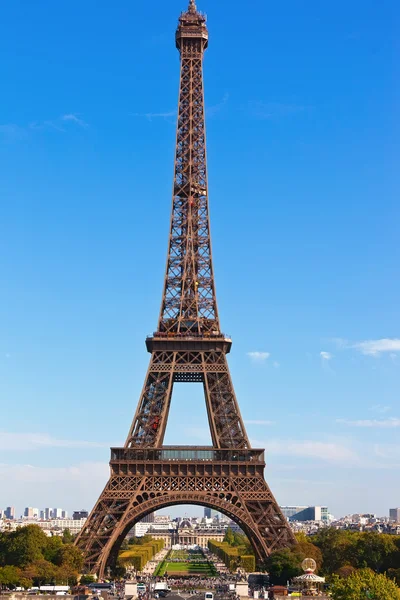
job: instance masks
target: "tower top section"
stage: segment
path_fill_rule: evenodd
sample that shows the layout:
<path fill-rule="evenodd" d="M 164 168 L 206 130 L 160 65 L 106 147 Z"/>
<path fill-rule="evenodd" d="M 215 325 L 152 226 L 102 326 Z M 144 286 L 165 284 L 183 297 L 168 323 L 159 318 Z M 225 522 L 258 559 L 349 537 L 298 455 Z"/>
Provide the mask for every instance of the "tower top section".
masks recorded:
<path fill-rule="evenodd" d="M 179 18 L 176 34 L 176 47 L 182 52 L 184 41 L 200 41 L 201 43 L 202 50 L 206 49 L 208 45 L 208 31 L 206 25 L 206 16 L 197 10 L 195 0 L 189 0 L 189 4 L 188 9 L 184 12 L 182 12 Z"/>

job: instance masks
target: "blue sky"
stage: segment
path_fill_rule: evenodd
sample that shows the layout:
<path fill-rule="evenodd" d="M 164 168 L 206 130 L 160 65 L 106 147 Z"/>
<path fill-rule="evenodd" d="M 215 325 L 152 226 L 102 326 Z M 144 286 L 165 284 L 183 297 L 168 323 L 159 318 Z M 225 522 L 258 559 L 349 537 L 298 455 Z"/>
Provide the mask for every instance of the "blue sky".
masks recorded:
<path fill-rule="evenodd" d="M 236 0 L 216 2 L 204 0 L 198 6 L 208 14 L 210 37 L 205 63 L 210 204 L 217 292 L 223 328 L 235 342 L 229 360 L 238 398 L 253 445 L 267 448 L 267 479 L 280 504 L 327 504 L 335 515 L 361 511 L 385 514 L 400 501 L 400 411 L 399 216 L 398 140 L 399 132 L 398 3 L 390 0 L 251 2 L 251 9 Z M 174 46 L 174 29 L 185 0 L 142 2 L 93 0 L 60 2 L 3 0 L 0 42 L 0 199 L 0 333 L 0 506 L 60 506 L 70 509 L 91 508 L 107 479 L 109 446 L 124 444 L 148 364 L 143 338 L 156 327 L 167 245 L 180 56 Z M 201 444 L 209 441 L 202 389 L 176 385 L 166 443 Z"/>

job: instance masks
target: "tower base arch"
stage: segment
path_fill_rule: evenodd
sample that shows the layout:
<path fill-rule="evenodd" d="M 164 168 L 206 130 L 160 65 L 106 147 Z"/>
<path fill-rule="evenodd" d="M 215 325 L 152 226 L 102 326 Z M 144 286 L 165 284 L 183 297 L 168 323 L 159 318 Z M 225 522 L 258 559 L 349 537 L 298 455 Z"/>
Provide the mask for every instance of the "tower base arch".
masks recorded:
<path fill-rule="evenodd" d="M 149 452 L 120 449 L 123 453 L 112 454 L 110 478 L 76 542 L 85 555 L 85 571 L 104 577 L 107 567 L 116 560 L 120 546 L 130 528 L 150 513 L 172 505 L 191 504 L 209 507 L 226 515 L 238 524 L 247 535 L 253 547 L 258 566 L 262 566 L 272 551 L 296 542 L 262 474 L 265 466 L 262 450 L 248 450 L 238 455 L 228 451 L 219 451 L 219 460 L 165 460 Z M 175 449 L 178 454 L 183 452 L 181 447 Z M 141 460 L 133 460 L 135 453 Z"/>

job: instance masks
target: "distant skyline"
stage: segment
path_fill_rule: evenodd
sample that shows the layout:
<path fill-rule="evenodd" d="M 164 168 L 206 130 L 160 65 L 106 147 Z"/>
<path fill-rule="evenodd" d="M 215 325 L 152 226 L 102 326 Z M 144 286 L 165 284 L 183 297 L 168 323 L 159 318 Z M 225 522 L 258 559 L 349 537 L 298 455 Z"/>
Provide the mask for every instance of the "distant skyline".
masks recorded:
<path fill-rule="evenodd" d="M 197 0 L 198 8 L 207 13 L 211 41 L 204 60 L 211 226 L 217 294 L 222 327 L 234 340 L 229 362 L 240 408 L 253 446 L 266 449 L 266 479 L 279 504 L 326 505 L 335 516 L 358 512 L 385 515 L 400 499 L 400 281 L 398 275 L 400 198 L 397 141 L 399 133 L 397 38 L 400 5 L 395 1 L 346 0 L 276 3 L 254 0 L 249 9 L 240 1 Z M 70 511 L 93 506 L 108 478 L 109 447 L 123 445 L 134 413 L 149 361 L 143 340 L 155 327 L 161 299 L 170 213 L 179 59 L 174 43 L 175 26 L 187 0 L 136 2 L 121 0 L 112 7 L 106 0 L 4 1 L 2 5 L 0 147 L 0 272 L 2 293 L 0 297 L 0 507 L 22 506 L 26 497 L 32 506 L 44 506 L 47 498 Z M 177 384 L 174 391 L 166 437 L 166 444 L 211 444 L 201 386 Z M 179 515 L 180 506 L 167 510 Z"/>

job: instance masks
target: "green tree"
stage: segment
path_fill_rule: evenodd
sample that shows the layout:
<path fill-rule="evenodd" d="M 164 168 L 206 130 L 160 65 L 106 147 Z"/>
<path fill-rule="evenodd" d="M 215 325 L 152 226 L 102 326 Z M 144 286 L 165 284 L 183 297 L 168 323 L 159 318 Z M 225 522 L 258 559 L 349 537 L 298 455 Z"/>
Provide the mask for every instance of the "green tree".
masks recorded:
<path fill-rule="evenodd" d="M 87 575 L 81 575 L 80 581 L 79 583 L 83 585 L 87 585 L 96 581 L 96 578 L 92 575 L 85 574 Z"/>
<path fill-rule="evenodd" d="M 63 531 L 62 539 L 63 543 L 70 544 L 74 542 L 76 536 L 72 534 L 70 530 L 68 528 Z"/>
<path fill-rule="evenodd" d="M 356 567 L 358 566 L 353 550 L 353 546 L 357 533 L 344 530 L 336 530 L 332 528 L 322 529 L 316 536 L 313 536 L 313 543 L 321 550 L 323 558 L 324 572 L 328 574 L 334 573 L 343 566 L 348 565 Z"/>
<path fill-rule="evenodd" d="M 78 579 L 78 571 L 69 565 L 67 564 L 59 566 L 56 570 L 55 578 L 56 584 L 67 585 L 71 586 L 76 584 Z"/>
<path fill-rule="evenodd" d="M 291 547 L 291 551 L 294 556 L 298 557 L 299 565 L 306 558 L 311 558 L 315 560 L 317 567 L 317 571 L 321 568 L 323 561 L 323 556 L 321 550 L 316 546 L 309 541 L 306 537 L 305 540 L 301 540 L 295 545 Z"/>
<path fill-rule="evenodd" d="M 392 556 L 397 552 L 397 548 L 392 536 L 373 532 L 367 532 L 365 533 L 357 534 L 353 538 L 351 552 L 353 555 L 353 559 L 352 563 L 359 568 L 370 568 L 374 571 L 382 573 L 392 566 Z"/>
<path fill-rule="evenodd" d="M 48 542 L 48 538 L 39 526 L 35 525 L 30 525 L 18 528 L 15 532 L 11 532 L 6 542 L 5 555 L 6 564 L 23 567 L 38 560 L 42 559 Z"/>
<path fill-rule="evenodd" d="M 12 565 L 8 565 L 0 568 L 0 589 L 2 586 L 7 587 L 14 587 L 19 586 L 28 587 L 30 583 L 23 575 L 21 569 Z"/>
<path fill-rule="evenodd" d="M 57 572 L 57 567 L 50 562 L 44 559 L 40 559 L 36 561 L 30 566 L 34 569 L 34 575 L 33 580 L 36 585 L 53 584 L 55 583 Z"/>
<path fill-rule="evenodd" d="M 60 548 L 55 561 L 56 564 L 64 568 L 68 568 L 73 571 L 80 572 L 83 566 L 84 559 L 81 551 L 75 546 L 71 544 L 64 544 Z"/>
<path fill-rule="evenodd" d="M 287 581 L 302 573 L 300 557 L 289 548 L 285 548 L 271 554 L 266 563 L 266 568 L 270 575 L 272 583 L 281 585 L 285 585 Z"/>
<path fill-rule="evenodd" d="M 229 527 L 228 527 L 225 534 L 223 541 L 228 543 L 229 545 L 233 546 L 235 541 L 234 534 L 231 528 Z"/>
<path fill-rule="evenodd" d="M 400 586 L 400 568 L 395 569 L 393 568 L 392 568 L 388 570 L 387 575 L 390 579 L 394 580 L 397 585 Z"/>
<path fill-rule="evenodd" d="M 376 600 L 400 600 L 400 588 L 392 581 L 384 575 L 375 573 L 369 569 L 363 569 L 353 572 L 349 577 L 342 579 L 335 575 L 333 579 L 331 590 L 333 600 L 363 600 L 367 599 Z"/>
<path fill-rule="evenodd" d="M 61 536 L 54 536 L 47 538 L 47 543 L 44 549 L 43 554 L 45 559 L 50 562 L 55 563 L 62 547 L 63 547 L 63 542 Z"/>
<path fill-rule="evenodd" d="M 337 574 L 338 575 L 342 578 L 344 578 L 348 577 L 357 570 L 356 569 L 356 568 L 350 565 L 344 565 L 338 569 Z"/>

